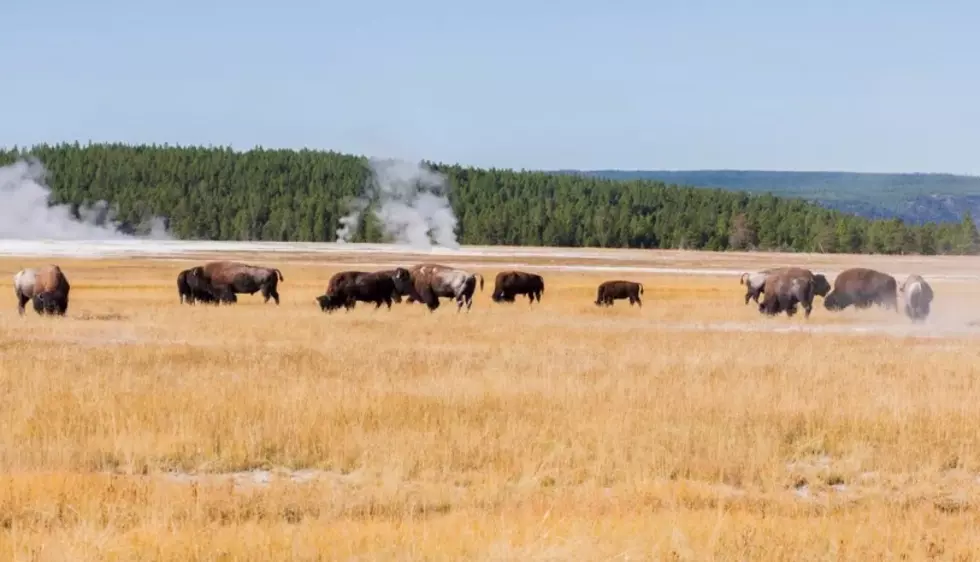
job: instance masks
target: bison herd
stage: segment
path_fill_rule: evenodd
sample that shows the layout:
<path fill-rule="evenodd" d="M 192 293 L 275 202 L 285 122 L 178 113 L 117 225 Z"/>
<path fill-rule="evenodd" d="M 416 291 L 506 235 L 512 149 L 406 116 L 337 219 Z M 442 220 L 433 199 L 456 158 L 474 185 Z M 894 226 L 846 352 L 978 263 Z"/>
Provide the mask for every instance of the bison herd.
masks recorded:
<path fill-rule="evenodd" d="M 739 283 L 746 286 L 745 305 L 752 299 L 758 304 L 760 313 L 774 315 L 784 312 L 790 317 L 796 313 L 798 304 L 804 309 L 804 317 L 809 317 L 815 296 L 822 296 L 825 309 L 836 312 L 851 306 L 861 309 L 878 306 L 898 312 L 900 301 L 906 315 L 915 322 L 920 322 L 929 315 L 933 294 L 931 287 L 921 276 L 912 274 L 900 285 L 891 275 L 867 268 L 851 268 L 840 273 L 835 279 L 832 288 L 824 275 L 814 273 L 807 269 L 795 267 L 783 267 L 742 274 Z M 765 294 L 763 300 L 759 303 L 759 296 Z"/>
<path fill-rule="evenodd" d="M 837 311 L 848 307 L 865 308 L 875 305 L 899 311 L 900 303 L 907 317 L 918 323 L 928 317 L 934 294 L 930 286 L 920 275 L 911 275 L 899 285 L 891 275 L 865 268 L 851 268 L 840 273 L 831 285 L 825 276 L 800 267 L 781 267 L 741 275 L 739 282 L 746 287 L 745 302 L 756 301 L 761 314 L 793 316 L 801 306 L 807 319 L 810 315 L 815 297 L 822 297 L 826 310 Z M 481 274 L 434 263 L 425 263 L 406 268 L 402 267 L 379 271 L 341 271 L 331 276 L 324 294 L 315 298 L 323 312 L 354 308 L 357 302 L 374 303 L 376 309 L 404 301 L 423 304 L 431 311 L 436 311 L 443 297 L 455 301 L 457 312 L 471 308 L 473 295 L 485 285 Z M 180 303 L 232 304 L 237 302 L 237 295 L 260 292 L 265 303 L 271 299 L 279 305 L 278 283 L 285 280 L 279 269 L 228 261 L 213 261 L 181 271 L 176 278 Z M 38 314 L 66 315 L 71 284 L 57 265 L 23 269 L 13 277 L 19 315 L 23 315 L 29 300 Z M 531 304 L 540 301 L 545 288 L 543 277 L 537 274 L 510 270 L 496 274 L 491 300 L 498 303 L 512 303 L 520 295 L 526 296 Z M 597 288 L 595 306 L 610 306 L 617 300 L 628 300 L 630 305 L 642 306 L 643 284 L 632 281 L 612 280 L 601 283 Z"/>

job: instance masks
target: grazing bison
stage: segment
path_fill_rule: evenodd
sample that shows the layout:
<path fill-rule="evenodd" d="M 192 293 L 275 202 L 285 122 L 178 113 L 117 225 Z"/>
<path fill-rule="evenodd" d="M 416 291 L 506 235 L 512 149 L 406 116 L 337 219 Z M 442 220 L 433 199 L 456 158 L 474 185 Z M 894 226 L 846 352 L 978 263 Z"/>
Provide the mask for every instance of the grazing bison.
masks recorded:
<path fill-rule="evenodd" d="M 745 300 L 744 304 L 747 305 L 750 299 L 758 303 L 760 295 L 764 292 L 765 282 L 769 275 L 786 270 L 788 268 L 773 268 L 751 273 L 743 273 L 740 278 L 740 284 L 746 286 Z"/>
<path fill-rule="evenodd" d="M 920 275 L 912 274 L 907 277 L 907 279 L 898 286 L 898 291 L 902 294 L 904 305 L 905 314 L 915 322 L 919 322 L 924 320 L 928 317 L 934 295 L 930 285 Z"/>
<path fill-rule="evenodd" d="M 397 268 L 393 270 L 368 273 L 361 273 L 351 282 L 337 285 L 332 293 L 327 293 L 316 298 L 322 311 L 329 311 L 343 306 L 349 310 L 355 301 L 368 302 L 374 302 L 377 310 L 384 303 L 390 311 L 392 302 L 392 295 L 405 289 L 412 281 L 409 271 L 403 268 Z"/>
<path fill-rule="evenodd" d="M 364 271 L 342 271 L 334 274 L 330 279 L 324 295 L 317 298 L 322 310 L 329 312 L 343 305 L 348 310 L 354 307 L 354 301 L 349 301 L 343 298 L 334 298 L 341 289 L 356 282 L 358 278 L 369 273 Z"/>
<path fill-rule="evenodd" d="M 861 309 L 868 308 L 874 304 L 898 311 L 897 298 L 897 284 L 895 279 L 890 275 L 867 268 L 851 268 L 840 273 L 835 280 L 833 290 L 824 300 L 825 308 L 832 311 L 841 310 L 851 305 Z"/>
<path fill-rule="evenodd" d="M 38 268 L 27 268 L 20 271 L 14 276 L 14 290 L 18 300 L 18 314 L 23 315 L 25 311 L 25 306 L 28 301 L 33 299 L 34 309 L 39 314 L 55 314 L 63 316 L 66 312 L 69 302 L 70 284 L 58 265 L 48 265 Z"/>
<path fill-rule="evenodd" d="M 497 274 L 495 280 L 495 286 L 491 297 L 494 302 L 514 302 L 516 295 L 523 294 L 529 298 L 529 304 L 533 304 L 536 298 L 539 303 L 545 286 L 541 275 L 519 271 L 505 271 Z"/>
<path fill-rule="evenodd" d="M 427 263 L 416 265 L 409 269 L 412 281 L 411 291 L 408 295 L 408 302 L 423 302 L 431 312 L 439 308 L 439 298 L 452 298 L 456 300 L 458 313 L 465 304 L 468 311 L 471 307 L 473 294 L 476 288 L 477 278 L 479 278 L 479 285 L 481 292 L 484 284 L 483 275 L 438 264 Z"/>
<path fill-rule="evenodd" d="M 277 289 L 278 282 L 285 280 L 278 269 L 250 265 L 236 262 L 222 261 L 208 263 L 191 269 L 186 277 L 189 284 L 198 284 L 220 300 L 224 302 L 237 302 L 237 297 L 233 298 L 236 293 L 253 294 L 259 290 L 264 298 L 263 302 L 268 302 L 271 297 L 278 306 L 280 301 Z"/>
<path fill-rule="evenodd" d="M 790 267 L 771 272 L 766 279 L 763 290 L 765 297 L 763 302 L 759 304 L 759 312 L 769 315 L 776 315 L 782 312 L 786 312 L 787 316 L 793 316 L 797 310 L 797 305 L 802 305 L 805 319 L 810 316 L 812 309 L 812 303 L 815 296 L 826 297 L 831 288 L 824 274 L 814 274 L 808 269 Z"/>
<path fill-rule="evenodd" d="M 197 302 L 216 304 L 220 301 L 198 277 L 192 275 L 192 269 L 188 269 L 180 272 L 177 277 L 177 284 L 178 292 L 181 304 L 186 303 L 192 305 Z"/>
<path fill-rule="evenodd" d="M 640 296 L 644 291 L 642 283 L 620 280 L 612 280 L 601 283 L 598 287 L 596 300 L 594 304 L 598 306 L 612 306 L 614 300 L 623 299 L 629 299 L 630 307 L 635 303 L 642 308 L 642 302 Z"/>

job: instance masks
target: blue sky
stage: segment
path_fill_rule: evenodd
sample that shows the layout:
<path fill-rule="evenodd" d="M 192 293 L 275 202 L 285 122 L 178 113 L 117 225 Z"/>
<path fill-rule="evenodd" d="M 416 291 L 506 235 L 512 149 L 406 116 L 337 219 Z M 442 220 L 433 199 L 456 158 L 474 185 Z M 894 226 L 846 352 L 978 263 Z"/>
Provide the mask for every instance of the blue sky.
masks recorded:
<path fill-rule="evenodd" d="M 80 140 L 309 148 L 496 167 L 670 169 L 715 168 L 980 173 L 980 33 L 980 3 L 865 0 L 806 2 L 745 1 L 473 2 L 411 1 L 190 1 L 50 0 L 43 2 L 12 2 L 2 10 L 0 101 L 0 146 Z"/>

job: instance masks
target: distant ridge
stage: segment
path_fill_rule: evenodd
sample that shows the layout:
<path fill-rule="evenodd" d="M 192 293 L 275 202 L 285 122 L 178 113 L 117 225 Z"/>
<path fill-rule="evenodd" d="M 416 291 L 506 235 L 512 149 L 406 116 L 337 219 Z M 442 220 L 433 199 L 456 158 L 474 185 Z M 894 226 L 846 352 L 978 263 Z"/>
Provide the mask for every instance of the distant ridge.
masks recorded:
<path fill-rule="evenodd" d="M 761 193 L 770 192 L 774 195 L 806 199 L 827 207 L 871 218 L 899 218 L 908 223 L 917 224 L 928 222 L 958 222 L 966 212 L 980 218 L 980 176 L 973 176 L 937 173 L 871 173 L 820 171 L 703 170 L 566 170 L 553 171 L 553 173 L 575 174 L 619 180 L 652 179 L 672 184 Z"/>

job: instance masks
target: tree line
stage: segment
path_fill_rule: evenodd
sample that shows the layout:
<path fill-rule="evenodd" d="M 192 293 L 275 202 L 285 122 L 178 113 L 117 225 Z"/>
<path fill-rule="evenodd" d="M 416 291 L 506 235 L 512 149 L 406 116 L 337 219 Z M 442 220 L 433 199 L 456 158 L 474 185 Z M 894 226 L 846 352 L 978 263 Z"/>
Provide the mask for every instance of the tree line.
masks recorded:
<path fill-rule="evenodd" d="M 429 167 L 447 176 L 450 186 L 448 197 L 458 220 L 456 231 L 461 244 L 571 246 L 729 250 L 765 250 L 837 253 L 931 254 L 976 254 L 980 249 L 980 237 L 972 217 L 966 213 L 960 222 L 908 225 L 898 219 L 874 220 L 843 213 L 798 199 L 715 189 L 676 186 L 653 180 L 617 180 L 571 174 L 477 168 L 426 162 Z M 237 152 L 227 148 L 75 143 L 0 150 L 0 165 L 27 157 L 39 158 L 47 170 L 52 204 L 89 205 L 100 200 L 109 201 L 117 211 L 116 218 L 131 226 L 155 216 L 164 216 L 172 235 L 184 239 L 288 241 L 334 241 L 351 199 L 361 194 L 370 174 L 366 158 L 329 151 L 262 149 Z M 383 230 L 371 213 L 366 213 L 351 241 L 383 242 Z"/>

